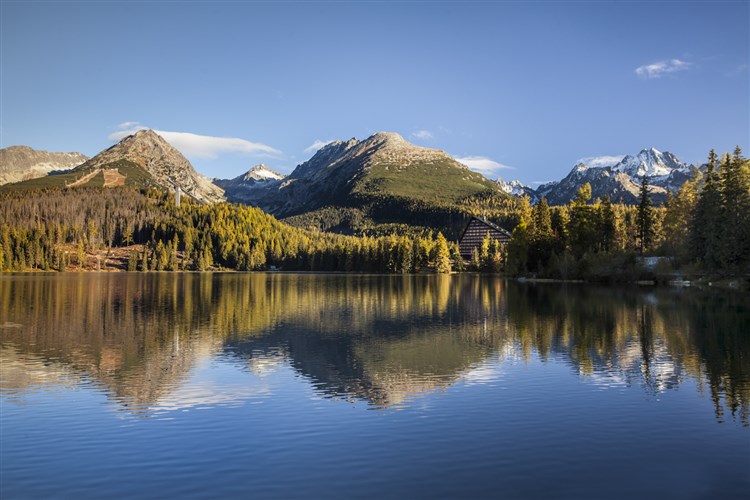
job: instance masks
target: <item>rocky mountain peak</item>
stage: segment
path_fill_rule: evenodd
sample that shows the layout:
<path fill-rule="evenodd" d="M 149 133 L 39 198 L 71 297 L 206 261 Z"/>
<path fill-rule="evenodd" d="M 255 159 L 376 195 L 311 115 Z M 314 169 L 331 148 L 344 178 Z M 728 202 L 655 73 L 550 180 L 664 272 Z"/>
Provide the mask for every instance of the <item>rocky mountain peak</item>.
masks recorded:
<path fill-rule="evenodd" d="M 546 196 L 550 204 L 564 204 L 574 197 L 579 187 L 588 182 L 591 186 L 594 199 L 609 195 L 612 200 L 627 203 L 634 203 L 637 199 L 642 176 L 649 177 L 652 190 L 652 199 L 657 203 L 663 202 L 668 191 L 676 191 L 692 176 L 690 166 L 682 162 L 673 154 L 651 147 L 641 150 L 637 155 L 589 157 L 579 160 L 567 176 L 558 182 L 550 183 L 539 187 L 536 191 L 539 196 Z"/>
<path fill-rule="evenodd" d="M 626 173 L 632 177 L 662 177 L 670 175 L 674 170 L 683 171 L 688 171 L 688 166 L 680 161 L 672 154 L 668 152 L 663 153 L 652 147 L 641 151 L 635 156 L 627 156 L 623 158 L 621 162 L 614 166 L 613 170 Z"/>
<path fill-rule="evenodd" d="M 170 190 L 179 186 L 183 192 L 201 202 L 207 203 L 216 202 L 224 200 L 223 190 L 214 184 L 207 178 L 197 172 L 186 158 L 163 138 L 152 130 L 141 130 L 122 139 L 119 143 L 100 153 L 83 165 L 90 168 L 104 168 L 120 160 L 127 160 L 139 166 L 148 172 L 158 184 Z"/>
<path fill-rule="evenodd" d="M 252 180 L 256 181 L 279 180 L 283 179 L 285 176 L 279 173 L 262 163 L 258 164 L 250 169 L 242 177 L 243 182 Z"/>
<path fill-rule="evenodd" d="M 413 146 L 413 145 L 409 143 L 399 134 L 395 132 L 388 132 L 382 131 L 374 134 L 364 141 L 364 142 L 390 147 L 402 147 L 406 145 Z"/>

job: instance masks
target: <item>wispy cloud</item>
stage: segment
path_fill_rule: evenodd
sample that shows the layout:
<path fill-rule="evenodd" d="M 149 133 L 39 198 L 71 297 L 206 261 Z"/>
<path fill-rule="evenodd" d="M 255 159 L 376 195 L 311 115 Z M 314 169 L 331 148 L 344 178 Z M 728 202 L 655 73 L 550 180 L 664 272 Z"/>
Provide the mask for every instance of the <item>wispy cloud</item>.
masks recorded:
<path fill-rule="evenodd" d="M 738 65 L 731 70 L 726 73 L 727 78 L 728 77 L 732 77 L 737 76 L 747 71 L 748 69 L 748 65 L 747 63 L 743 63 Z"/>
<path fill-rule="evenodd" d="M 244 153 L 259 156 L 277 157 L 282 155 L 281 151 L 265 144 L 253 142 L 240 138 L 208 136 L 185 132 L 153 130 L 187 157 L 191 158 L 212 159 L 224 153 Z M 148 128 L 137 122 L 125 122 L 117 126 L 119 130 L 109 135 L 109 140 L 118 141 L 140 130 Z"/>
<path fill-rule="evenodd" d="M 323 140 L 316 139 L 311 145 L 304 149 L 304 152 L 308 153 L 312 153 L 316 152 L 323 147 L 332 142 L 334 142 L 332 140 L 326 141 L 321 141 Z"/>
<path fill-rule="evenodd" d="M 412 133 L 411 132 L 411 137 L 418 139 L 425 140 L 429 140 L 434 138 L 433 134 L 429 131 L 427 130 L 419 130 Z"/>
<path fill-rule="evenodd" d="M 691 68 L 692 64 L 678 59 L 672 59 L 670 60 L 660 61 L 638 67 L 635 71 L 636 75 L 645 79 L 657 79 L 680 71 L 684 71 Z"/>
<path fill-rule="evenodd" d="M 577 165 L 582 163 L 590 167 L 610 167 L 615 165 L 621 161 L 626 155 L 604 155 L 602 156 L 588 157 L 582 158 L 577 161 Z"/>
<path fill-rule="evenodd" d="M 514 170 L 515 168 L 498 162 L 483 156 L 465 156 L 463 157 L 454 157 L 455 160 L 465 165 L 470 169 L 480 173 L 486 176 L 491 175 L 497 175 L 498 171 L 503 170 Z"/>
<path fill-rule="evenodd" d="M 135 121 L 127 121 L 117 125 L 116 128 L 121 131 L 126 130 L 135 130 L 146 129 L 146 127 L 141 125 L 139 122 Z"/>

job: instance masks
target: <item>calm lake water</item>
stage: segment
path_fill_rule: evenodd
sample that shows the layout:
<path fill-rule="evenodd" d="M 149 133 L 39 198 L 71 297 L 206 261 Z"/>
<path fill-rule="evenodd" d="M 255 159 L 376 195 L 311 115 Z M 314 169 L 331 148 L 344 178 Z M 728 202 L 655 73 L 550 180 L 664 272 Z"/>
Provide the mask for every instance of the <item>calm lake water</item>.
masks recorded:
<path fill-rule="evenodd" d="M 50 497 L 161 497 L 452 498 L 746 498 L 750 489 L 750 302 L 745 295 L 689 289 L 612 288 L 583 285 L 519 284 L 488 276 L 375 276 L 242 274 L 63 274 L 0 276 L 0 496 L 4 499 Z"/>

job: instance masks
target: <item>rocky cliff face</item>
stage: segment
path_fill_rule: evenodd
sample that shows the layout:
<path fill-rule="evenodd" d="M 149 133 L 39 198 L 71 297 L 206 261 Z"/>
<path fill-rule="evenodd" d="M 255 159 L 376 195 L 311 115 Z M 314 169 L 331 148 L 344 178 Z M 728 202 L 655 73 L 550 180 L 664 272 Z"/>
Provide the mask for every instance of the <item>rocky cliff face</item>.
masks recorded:
<path fill-rule="evenodd" d="M 87 161 L 88 157 L 80 153 L 74 152 L 67 153 L 63 152 L 50 152 L 39 150 L 35 150 L 27 146 L 11 146 L 7 148 L 0 149 L 0 185 L 22 181 L 46 176 L 53 171 L 69 170 Z"/>
<path fill-rule="evenodd" d="M 141 167 L 153 177 L 155 183 L 172 191 L 176 185 L 181 188 L 182 192 L 203 203 L 219 202 L 225 199 L 223 190 L 212 183 L 210 179 L 198 173 L 184 156 L 159 135 L 151 130 L 142 130 L 122 139 L 119 143 L 100 153 L 79 167 L 81 169 L 105 169 L 119 161 L 126 160 Z"/>

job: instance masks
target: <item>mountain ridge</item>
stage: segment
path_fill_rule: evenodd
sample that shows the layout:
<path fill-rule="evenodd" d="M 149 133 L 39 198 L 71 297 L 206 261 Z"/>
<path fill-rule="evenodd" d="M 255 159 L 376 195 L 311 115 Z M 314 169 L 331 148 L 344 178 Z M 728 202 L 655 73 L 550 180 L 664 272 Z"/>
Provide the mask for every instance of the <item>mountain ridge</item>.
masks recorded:
<path fill-rule="evenodd" d="M 173 191 L 178 187 L 186 195 L 202 203 L 211 203 L 225 200 L 223 190 L 206 177 L 198 173 L 184 156 L 164 139 L 152 130 L 139 130 L 95 155 L 73 169 L 53 175 L 28 180 L 5 186 L 2 189 L 27 190 L 50 188 L 73 188 L 81 186 L 107 188 L 128 185 L 143 188 L 159 188 Z"/>
<path fill-rule="evenodd" d="M 88 160 L 88 156 L 78 152 L 52 152 L 34 149 L 28 146 L 17 145 L 0 149 L 0 185 L 19 182 L 46 176 L 52 172 L 68 170 L 74 168 Z"/>
<path fill-rule="evenodd" d="M 670 152 L 662 152 L 652 147 L 641 150 L 637 155 L 625 155 L 618 161 L 613 161 L 616 157 L 590 157 L 577 162 L 567 175 L 560 180 L 546 183 L 534 189 L 515 181 L 506 182 L 499 179 L 499 183 L 509 189 L 528 195 L 533 203 L 545 197 L 550 205 L 563 205 L 572 200 L 582 185 L 589 183 L 592 188 L 592 198 L 603 198 L 608 195 L 612 201 L 628 204 L 637 203 L 642 176 L 648 177 L 654 203 L 661 204 L 666 200 L 668 192 L 676 192 L 684 183 L 695 175 L 693 166 L 683 162 Z"/>

